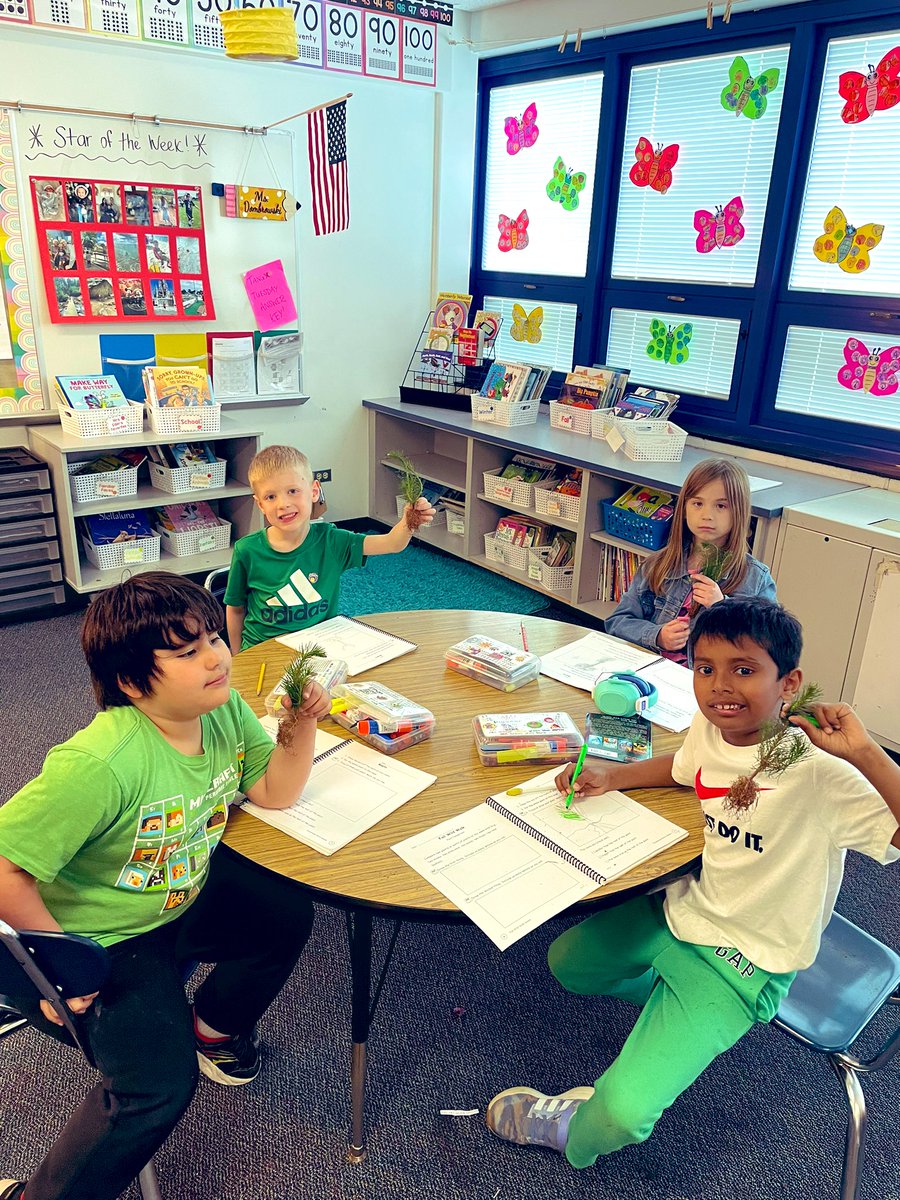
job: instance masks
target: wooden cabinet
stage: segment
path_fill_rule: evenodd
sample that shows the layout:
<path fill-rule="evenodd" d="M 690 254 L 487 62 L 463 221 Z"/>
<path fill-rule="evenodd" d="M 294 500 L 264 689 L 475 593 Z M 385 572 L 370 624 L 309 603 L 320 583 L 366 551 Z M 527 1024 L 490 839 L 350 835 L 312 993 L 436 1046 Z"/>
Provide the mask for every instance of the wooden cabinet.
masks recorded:
<path fill-rule="evenodd" d="M 57 425 L 32 426 L 28 432 L 32 450 L 50 465 L 66 581 L 78 593 L 90 593 L 119 580 L 122 570 L 97 568 L 86 557 L 76 521 L 81 516 L 119 510 L 145 509 L 195 498 L 218 502 L 219 514 L 232 525 L 232 541 L 261 527 L 261 515 L 255 505 L 247 478 L 248 464 L 259 448 L 260 428 L 223 413 L 220 432 L 196 435 L 195 439 L 212 443 L 217 457 L 226 460 L 225 485 L 174 494 L 157 489 L 148 482 L 140 483 L 136 496 L 112 496 L 80 503 L 73 498 L 68 463 L 87 460 L 124 448 L 173 443 L 186 440 L 184 434 L 164 435 L 146 429 L 141 434 L 93 439 L 76 438 Z M 231 563 L 231 548 L 177 558 L 163 549 L 159 561 L 128 564 L 127 571 L 162 569 L 183 574 L 204 573 Z M 141 468 L 141 478 L 145 477 L 146 467 Z"/>
<path fill-rule="evenodd" d="M 456 535 L 443 526 L 417 534 L 425 542 L 542 592 L 550 599 L 601 619 L 613 611 L 615 603 L 597 598 L 603 548 L 616 546 L 644 557 L 651 552 L 605 531 L 600 502 L 618 497 L 632 483 L 643 483 L 677 493 L 694 464 L 717 453 L 688 445 L 680 463 L 640 463 L 614 453 L 604 441 L 551 428 L 545 410 L 535 425 L 506 427 L 473 421 L 468 414 L 388 400 L 363 401 L 370 421 L 370 516 L 391 525 L 396 521 L 397 476 L 385 457 L 391 449 L 406 452 L 424 478 L 465 492 L 465 533 Z M 570 590 L 551 589 L 529 575 L 526 566 L 492 560 L 486 555 L 484 535 L 492 532 L 504 512 L 520 513 L 576 533 L 576 552 Z M 753 551 L 772 567 L 783 506 L 861 487 L 808 472 L 735 456 L 756 485 L 752 495 L 754 520 Z M 534 454 L 583 471 L 582 495 L 576 516 L 543 512 L 510 498 L 487 494 L 483 474 L 500 471 L 515 452 Z"/>

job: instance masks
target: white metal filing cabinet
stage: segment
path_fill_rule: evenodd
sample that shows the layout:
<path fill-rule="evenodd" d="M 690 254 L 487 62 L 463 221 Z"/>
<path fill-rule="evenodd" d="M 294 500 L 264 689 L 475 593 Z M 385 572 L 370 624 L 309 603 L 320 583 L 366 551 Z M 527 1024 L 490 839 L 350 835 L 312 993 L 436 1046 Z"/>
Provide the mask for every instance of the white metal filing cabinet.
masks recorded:
<path fill-rule="evenodd" d="M 803 671 L 806 679 L 820 683 L 827 699 L 841 699 L 852 704 L 872 735 L 884 745 L 900 751 L 900 494 L 868 487 L 784 509 L 776 554 L 776 575 L 779 601 L 798 616 L 804 627 Z"/>
<path fill-rule="evenodd" d="M 65 597 L 50 474 L 47 464 L 22 447 L 0 448 L 0 618 L 20 616 L 64 603 Z"/>

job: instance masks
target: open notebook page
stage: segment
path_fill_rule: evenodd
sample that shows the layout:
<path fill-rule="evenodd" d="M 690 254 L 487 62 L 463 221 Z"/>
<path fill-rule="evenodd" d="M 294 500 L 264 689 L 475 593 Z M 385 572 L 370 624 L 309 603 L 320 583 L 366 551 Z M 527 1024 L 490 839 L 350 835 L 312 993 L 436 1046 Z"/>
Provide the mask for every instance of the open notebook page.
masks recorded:
<path fill-rule="evenodd" d="M 306 629 L 282 636 L 276 640 L 296 650 L 305 645 L 316 643 L 324 649 L 327 657 L 346 661 L 348 665 L 348 675 L 354 676 L 416 649 L 415 643 L 397 635 L 387 633 L 363 622 L 342 616 L 338 616 Z"/>
<path fill-rule="evenodd" d="M 634 671 L 655 662 L 660 656 L 640 649 L 625 641 L 599 632 L 592 632 L 579 640 L 545 654 L 541 659 L 541 673 L 580 689 L 591 692 L 598 677 L 604 672 L 619 671 Z"/>

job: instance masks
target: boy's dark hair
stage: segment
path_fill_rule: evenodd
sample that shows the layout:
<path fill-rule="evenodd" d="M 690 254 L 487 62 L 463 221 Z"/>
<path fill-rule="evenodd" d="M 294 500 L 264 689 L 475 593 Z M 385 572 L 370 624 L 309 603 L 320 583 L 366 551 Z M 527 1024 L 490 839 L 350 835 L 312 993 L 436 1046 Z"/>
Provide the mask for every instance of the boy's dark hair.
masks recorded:
<path fill-rule="evenodd" d="M 744 637 L 762 647 L 774 661 L 780 678 L 798 667 L 802 650 L 802 627 L 796 617 L 778 604 L 758 597 L 728 598 L 700 611 L 689 638 L 690 653 L 694 656 L 698 640 L 703 637 L 722 640 L 734 644 Z"/>
<path fill-rule="evenodd" d="M 151 694 L 153 681 L 158 675 L 154 652 L 159 649 L 173 649 L 196 638 L 199 632 L 217 632 L 224 626 L 224 613 L 218 601 L 200 585 L 184 577 L 167 572 L 158 571 L 140 574 L 100 593 L 89 606 L 82 628 L 82 647 L 90 672 L 97 703 L 102 710 L 133 703 L 121 690 L 120 681 L 127 682 L 145 696 Z"/>

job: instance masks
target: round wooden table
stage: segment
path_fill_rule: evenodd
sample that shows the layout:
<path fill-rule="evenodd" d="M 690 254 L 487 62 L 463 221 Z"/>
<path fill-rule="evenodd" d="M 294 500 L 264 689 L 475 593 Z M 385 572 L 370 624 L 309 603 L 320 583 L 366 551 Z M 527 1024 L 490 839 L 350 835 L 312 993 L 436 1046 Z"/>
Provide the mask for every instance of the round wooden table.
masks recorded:
<path fill-rule="evenodd" d="M 484 768 L 475 750 L 471 717 L 487 711 L 567 711 L 580 728 L 592 704 L 589 694 L 544 676 L 512 693 L 504 693 L 445 668 L 444 650 L 470 634 L 485 634 L 519 646 L 520 624 L 524 624 L 529 649 L 540 655 L 585 636 L 583 627 L 536 617 L 468 610 L 380 612 L 366 617 L 367 623 L 417 642 L 417 650 L 364 673 L 432 709 L 437 722 L 432 738 L 401 753 L 404 761 L 438 777 L 433 785 L 329 858 L 240 810 L 231 814 L 224 839 L 235 850 L 272 871 L 294 880 L 316 899 L 347 910 L 352 979 L 351 1130 L 348 1158 L 359 1162 L 365 1155 L 364 1126 L 365 1050 L 371 1021 L 402 920 L 467 920 L 452 903 L 390 850 L 391 845 L 452 817 L 545 769 L 528 763 Z M 589 911 L 615 903 L 684 874 L 698 862 L 703 840 L 703 817 L 694 793 L 681 787 L 633 792 L 641 802 L 688 831 L 688 837 L 647 862 L 598 889 L 576 907 Z M 264 698 L 295 654 L 273 639 L 241 653 L 234 660 L 232 683 L 255 711 L 264 714 Z M 395 927 L 371 1003 L 372 918 L 379 915 L 395 920 Z M 674 752 L 683 736 L 653 727 L 654 753 Z M 322 727 L 345 738 L 353 736 L 326 718 Z M 267 664 L 261 696 L 255 694 L 261 663 Z"/>

